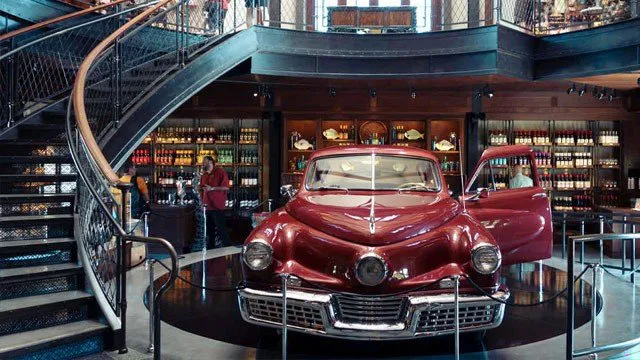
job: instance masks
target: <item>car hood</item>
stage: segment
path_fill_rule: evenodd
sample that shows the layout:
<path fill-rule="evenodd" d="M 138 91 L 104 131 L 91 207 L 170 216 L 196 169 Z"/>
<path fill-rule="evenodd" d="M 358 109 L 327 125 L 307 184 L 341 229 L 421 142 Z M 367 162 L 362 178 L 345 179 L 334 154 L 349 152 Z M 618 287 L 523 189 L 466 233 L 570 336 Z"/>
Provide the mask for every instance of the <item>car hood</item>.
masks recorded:
<path fill-rule="evenodd" d="M 342 193 L 314 194 L 299 195 L 287 204 L 286 209 L 294 218 L 309 226 L 338 238 L 365 245 L 377 246 L 395 243 L 431 231 L 454 217 L 460 210 L 459 203 L 450 197 L 436 194 L 386 192 L 388 193 L 346 194 Z"/>

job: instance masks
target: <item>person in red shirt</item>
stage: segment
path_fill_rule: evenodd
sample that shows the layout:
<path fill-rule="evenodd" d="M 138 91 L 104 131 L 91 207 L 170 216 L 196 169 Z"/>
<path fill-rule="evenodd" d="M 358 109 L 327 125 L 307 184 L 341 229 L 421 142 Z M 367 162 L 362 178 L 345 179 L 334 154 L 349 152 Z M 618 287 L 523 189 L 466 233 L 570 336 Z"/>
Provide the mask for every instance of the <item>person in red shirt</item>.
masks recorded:
<path fill-rule="evenodd" d="M 205 208 L 208 244 L 207 248 L 227 246 L 231 246 L 226 226 L 226 219 L 224 213 L 226 207 L 227 193 L 229 189 L 229 182 L 227 174 L 222 168 L 215 166 L 215 158 L 211 156 L 205 156 L 203 160 L 204 172 L 200 180 L 199 190 L 203 205 Z"/>

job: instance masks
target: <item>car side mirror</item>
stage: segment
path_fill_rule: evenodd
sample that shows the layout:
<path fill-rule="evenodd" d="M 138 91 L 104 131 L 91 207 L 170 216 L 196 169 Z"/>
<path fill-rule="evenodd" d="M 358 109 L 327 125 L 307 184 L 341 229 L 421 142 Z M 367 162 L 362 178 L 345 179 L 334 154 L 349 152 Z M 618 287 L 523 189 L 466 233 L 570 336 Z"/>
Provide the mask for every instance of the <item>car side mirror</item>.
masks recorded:
<path fill-rule="evenodd" d="M 284 184 L 286 185 L 282 185 L 280 189 L 280 194 L 283 196 L 288 196 L 290 200 L 291 199 L 296 195 L 296 191 L 291 184 Z"/>

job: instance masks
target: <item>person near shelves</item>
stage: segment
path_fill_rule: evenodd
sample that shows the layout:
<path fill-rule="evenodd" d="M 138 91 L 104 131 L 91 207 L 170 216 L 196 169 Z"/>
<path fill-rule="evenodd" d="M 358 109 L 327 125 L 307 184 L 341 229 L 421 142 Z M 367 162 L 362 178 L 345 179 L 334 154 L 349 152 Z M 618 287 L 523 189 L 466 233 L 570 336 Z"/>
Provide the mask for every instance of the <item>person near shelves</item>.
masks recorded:
<path fill-rule="evenodd" d="M 229 187 L 229 180 L 226 171 L 220 167 L 216 167 L 217 152 L 213 151 L 213 156 L 205 156 L 203 159 L 204 172 L 200 178 L 199 191 L 202 202 L 205 207 L 205 213 L 208 242 L 208 248 L 214 247 L 217 248 L 231 245 L 226 227 L 226 219 L 224 213 Z"/>
<path fill-rule="evenodd" d="M 510 179 L 509 184 L 509 188 L 512 189 L 529 187 L 533 187 L 533 180 L 527 176 L 522 173 L 523 169 L 521 165 L 515 165 L 513 169 L 514 176 Z"/>
<path fill-rule="evenodd" d="M 135 164 L 129 160 L 125 164 L 123 168 L 124 174 L 120 179 L 121 182 L 128 183 L 132 183 L 133 185 L 130 190 L 131 214 L 132 218 L 139 219 L 150 200 L 149 193 L 145 179 L 137 175 L 137 170 Z"/>

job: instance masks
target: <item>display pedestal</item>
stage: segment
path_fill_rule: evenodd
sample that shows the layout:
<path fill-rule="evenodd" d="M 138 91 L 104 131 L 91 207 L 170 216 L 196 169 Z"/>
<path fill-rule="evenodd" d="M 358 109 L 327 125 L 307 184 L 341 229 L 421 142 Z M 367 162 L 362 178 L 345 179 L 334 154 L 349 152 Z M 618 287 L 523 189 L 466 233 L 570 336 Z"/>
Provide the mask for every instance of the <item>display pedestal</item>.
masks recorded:
<path fill-rule="evenodd" d="M 178 254 L 183 254 L 183 249 L 191 244 L 195 236 L 195 213 L 196 209 L 194 205 L 178 205 L 174 206 L 170 205 L 162 205 L 150 204 L 151 213 L 149 216 L 149 236 L 164 238 L 172 244 Z M 149 244 L 149 254 L 166 254 L 166 250 L 161 246 Z"/>

